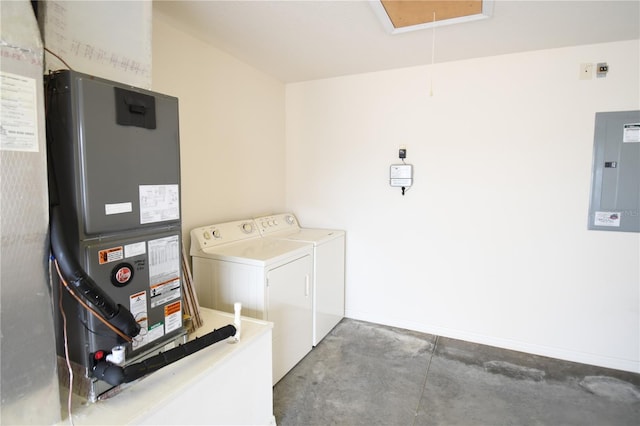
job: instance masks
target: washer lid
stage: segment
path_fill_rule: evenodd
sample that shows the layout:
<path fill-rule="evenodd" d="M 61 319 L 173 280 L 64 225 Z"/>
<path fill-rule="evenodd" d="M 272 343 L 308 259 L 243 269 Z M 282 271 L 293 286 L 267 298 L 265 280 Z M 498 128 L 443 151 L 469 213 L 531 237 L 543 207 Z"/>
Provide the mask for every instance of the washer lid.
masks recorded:
<path fill-rule="evenodd" d="M 316 244 L 320 244 L 327 241 L 344 236 L 346 232 L 341 230 L 321 229 L 315 229 L 303 228 L 299 230 L 291 233 L 278 235 L 277 238 L 283 238 L 288 240 L 304 242 L 308 242 Z"/>
<path fill-rule="evenodd" d="M 205 249 L 195 257 L 199 257 L 243 263 L 266 265 L 276 262 L 287 261 L 313 254 L 313 249 L 311 243 L 286 240 L 266 238 L 260 238 L 218 246 Z"/>

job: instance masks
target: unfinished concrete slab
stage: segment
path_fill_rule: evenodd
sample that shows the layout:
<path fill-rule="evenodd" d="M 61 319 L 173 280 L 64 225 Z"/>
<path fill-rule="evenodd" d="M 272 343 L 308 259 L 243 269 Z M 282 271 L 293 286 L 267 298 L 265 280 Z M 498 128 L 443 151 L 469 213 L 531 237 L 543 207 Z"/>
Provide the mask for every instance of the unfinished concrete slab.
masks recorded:
<path fill-rule="evenodd" d="M 349 319 L 345 319 L 274 387 L 274 412 L 278 425 L 558 425 L 640 425 L 640 375 L 563 361 Z"/>

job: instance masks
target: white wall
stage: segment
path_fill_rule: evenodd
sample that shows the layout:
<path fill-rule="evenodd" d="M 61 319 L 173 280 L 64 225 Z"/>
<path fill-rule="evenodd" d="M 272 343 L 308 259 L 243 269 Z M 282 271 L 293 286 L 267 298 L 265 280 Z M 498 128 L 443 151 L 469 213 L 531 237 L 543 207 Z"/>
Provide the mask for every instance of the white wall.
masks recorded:
<path fill-rule="evenodd" d="M 171 26 L 166 17 L 154 9 L 153 14 L 153 59 L 152 84 L 153 90 L 179 97 L 181 158 L 183 238 L 188 247 L 190 230 L 195 227 L 282 211 L 285 201 L 285 85 L 229 55 Z"/>
<path fill-rule="evenodd" d="M 346 310 L 350 317 L 586 363 L 640 372 L 640 234 L 586 230 L 595 112 L 640 109 L 638 40 L 508 55 L 292 84 L 286 88 L 287 150 L 287 206 L 298 215 L 303 226 L 341 228 L 347 231 L 347 275 Z M 405 196 L 388 184 L 389 165 L 398 162 L 398 148 L 404 144 L 408 151 L 407 162 L 414 165 L 415 183 Z M 579 63 L 607 61 L 611 70 L 605 79 L 579 80 Z"/>

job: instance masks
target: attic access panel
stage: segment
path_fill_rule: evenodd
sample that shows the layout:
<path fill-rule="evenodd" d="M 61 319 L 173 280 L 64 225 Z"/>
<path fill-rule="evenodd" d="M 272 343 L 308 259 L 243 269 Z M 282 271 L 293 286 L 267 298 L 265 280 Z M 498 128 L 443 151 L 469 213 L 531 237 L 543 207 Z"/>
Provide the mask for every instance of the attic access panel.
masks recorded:
<path fill-rule="evenodd" d="M 493 0 L 374 0 L 369 3 L 387 31 L 394 34 L 478 20 L 490 17 L 493 9 Z"/>

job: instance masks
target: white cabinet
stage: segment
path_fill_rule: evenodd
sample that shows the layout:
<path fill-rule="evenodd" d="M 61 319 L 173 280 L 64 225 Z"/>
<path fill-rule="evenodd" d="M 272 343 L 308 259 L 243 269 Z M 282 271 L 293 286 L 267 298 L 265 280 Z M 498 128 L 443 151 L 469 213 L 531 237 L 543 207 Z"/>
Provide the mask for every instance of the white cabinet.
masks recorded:
<path fill-rule="evenodd" d="M 273 414 L 272 361 L 272 323 L 243 317 L 241 323 L 241 340 L 231 344 L 231 339 L 219 342 L 157 371 L 137 382 L 132 383 L 111 398 L 91 404 L 79 399 L 74 400 L 73 413 L 73 425 L 105 425 L 136 424 L 159 425 L 194 424 L 213 425 L 276 425 Z M 202 308 L 201 313 L 205 324 L 191 338 L 201 336 L 211 331 L 233 323 L 234 315 Z M 62 425 L 69 424 L 64 405 Z"/>

